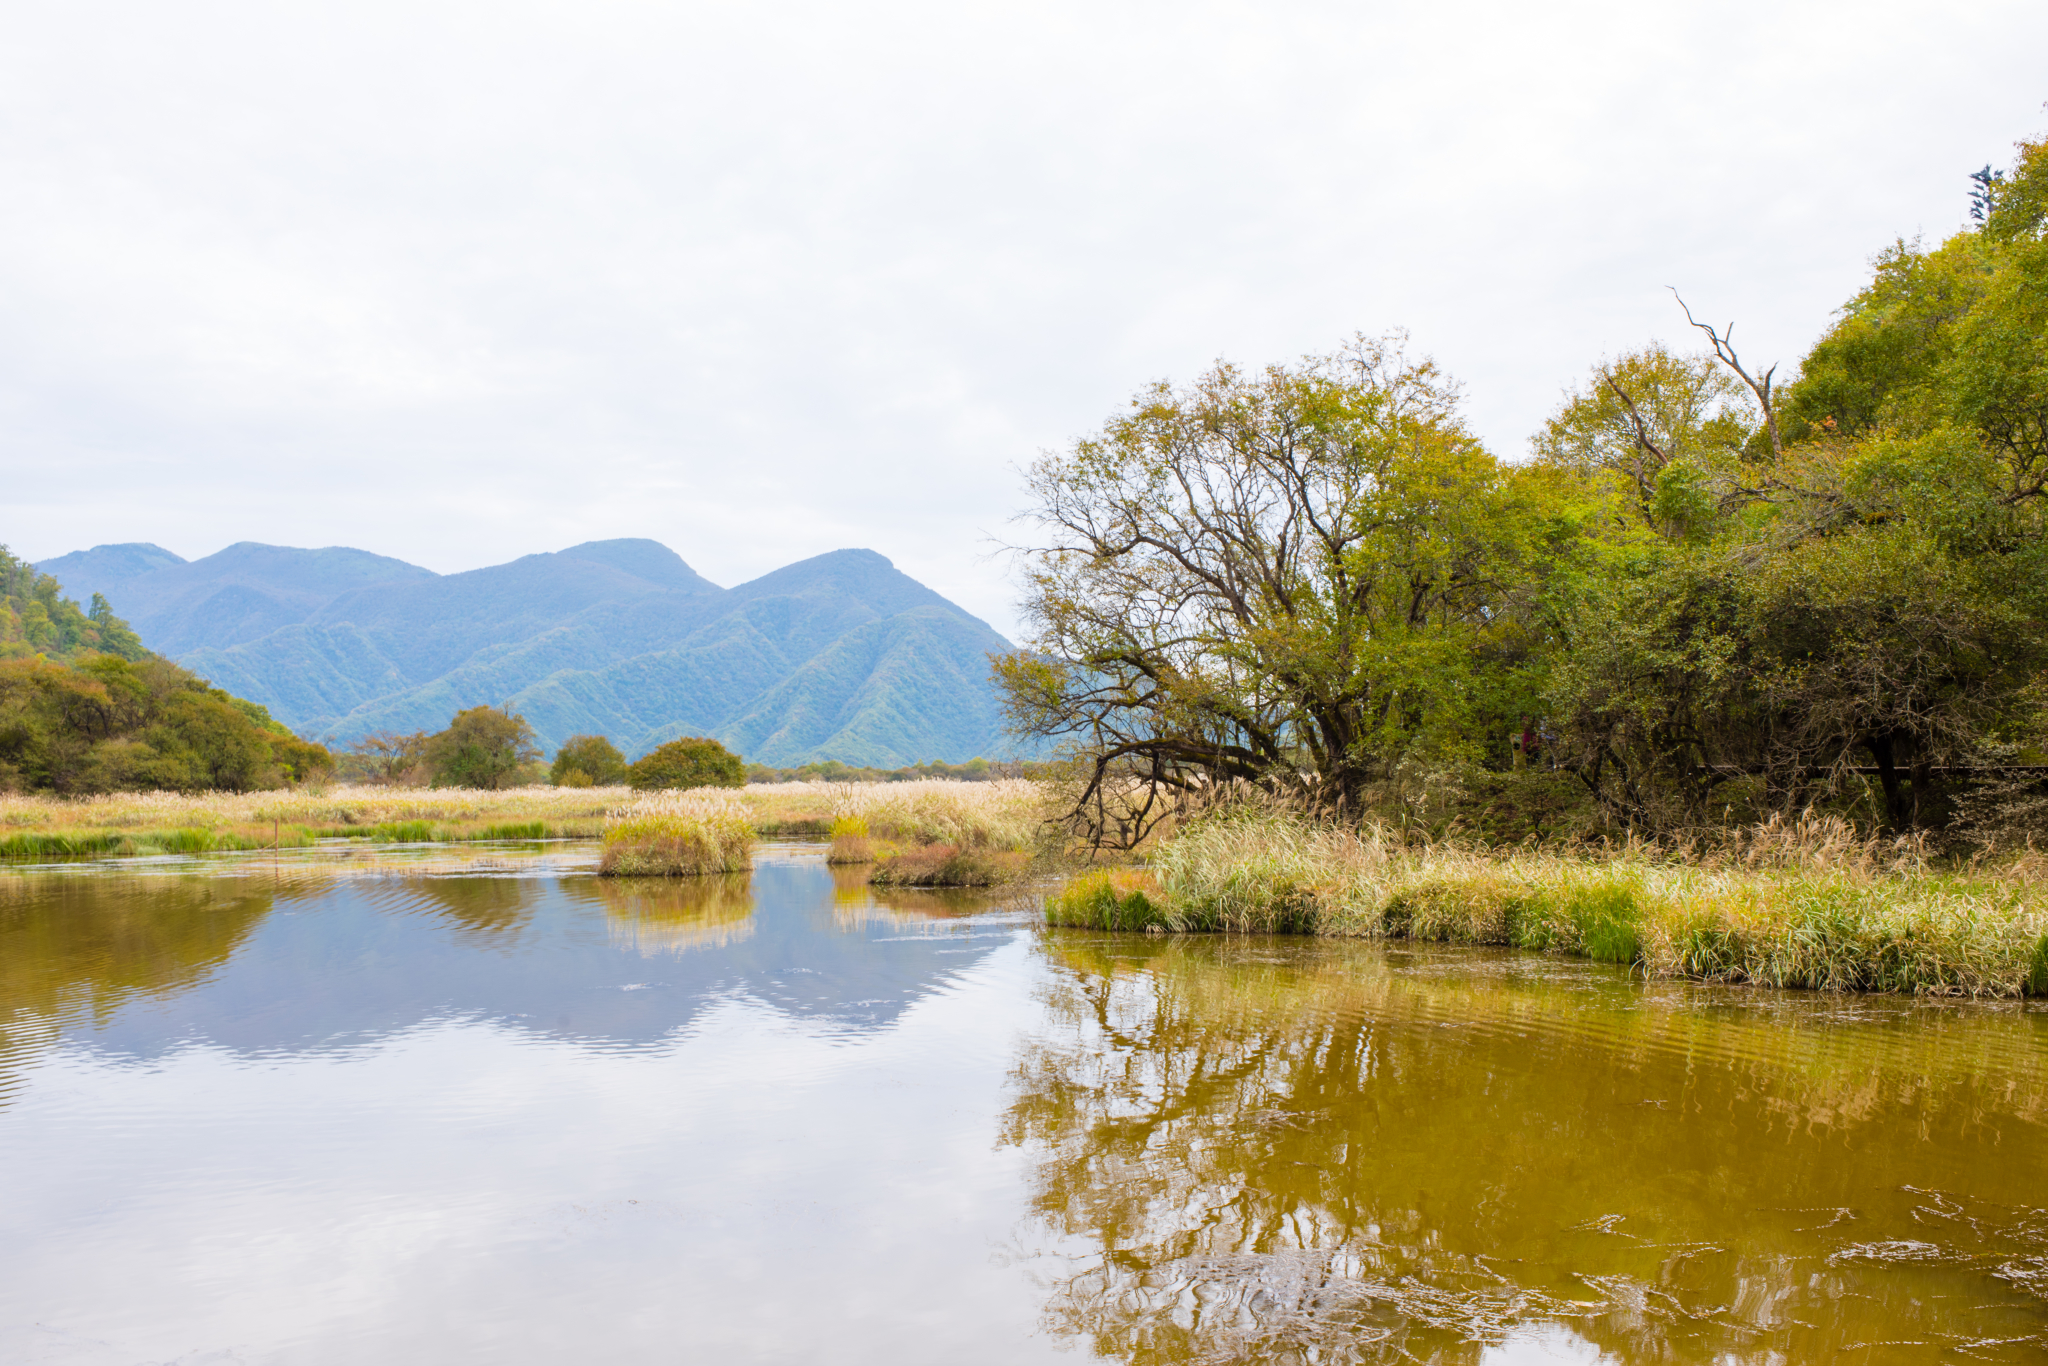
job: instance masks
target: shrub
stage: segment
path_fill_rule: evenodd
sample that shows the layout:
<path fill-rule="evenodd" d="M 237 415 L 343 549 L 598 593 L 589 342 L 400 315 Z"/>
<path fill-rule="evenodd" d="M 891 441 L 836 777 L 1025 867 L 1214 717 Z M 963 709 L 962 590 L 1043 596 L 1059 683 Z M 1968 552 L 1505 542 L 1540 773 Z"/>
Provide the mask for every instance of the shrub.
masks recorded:
<path fill-rule="evenodd" d="M 704 787 L 738 788 L 745 786 L 745 768 L 740 758 L 715 740 L 704 737 L 686 737 L 661 745 L 628 767 L 626 780 L 636 790 L 682 789 Z"/>
<path fill-rule="evenodd" d="M 84 655 L 68 666 L 37 657 L 0 661 L 0 778 L 5 785 L 72 796 L 119 790 L 250 791 L 318 777 L 331 760 L 323 748 L 293 736 L 261 707 L 218 690 L 169 661 L 151 657 L 136 662 L 112 655 Z"/>
<path fill-rule="evenodd" d="M 623 785 L 627 780 L 628 765 L 623 755 L 609 739 L 600 735 L 578 734 L 565 741 L 555 755 L 550 772 L 550 780 L 555 786 L 578 787 Z"/>

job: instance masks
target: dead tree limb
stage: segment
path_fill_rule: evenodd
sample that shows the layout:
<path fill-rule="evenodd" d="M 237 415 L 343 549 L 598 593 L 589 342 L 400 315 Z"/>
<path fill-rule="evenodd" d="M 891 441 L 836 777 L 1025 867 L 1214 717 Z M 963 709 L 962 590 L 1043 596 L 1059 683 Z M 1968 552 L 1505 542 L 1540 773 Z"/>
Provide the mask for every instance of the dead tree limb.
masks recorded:
<path fill-rule="evenodd" d="M 1712 325 L 1698 321 L 1674 287 L 1669 287 L 1681 306 L 1690 324 L 1708 336 L 1717 357 L 1737 374 L 1757 399 L 1763 412 L 1774 456 L 1783 456 L 1782 440 L 1771 396 L 1776 363 L 1764 372 L 1760 380 L 1752 376 L 1740 362 L 1732 345 L 1732 323 L 1724 330 L 1716 330 Z"/>

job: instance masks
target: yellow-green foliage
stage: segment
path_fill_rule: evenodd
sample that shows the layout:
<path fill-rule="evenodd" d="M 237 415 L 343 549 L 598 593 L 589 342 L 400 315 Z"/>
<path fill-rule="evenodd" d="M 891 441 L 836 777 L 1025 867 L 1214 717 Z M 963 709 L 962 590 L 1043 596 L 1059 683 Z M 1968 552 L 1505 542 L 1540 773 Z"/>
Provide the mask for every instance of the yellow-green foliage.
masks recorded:
<path fill-rule="evenodd" d="M 747 808 L 733 797 L 701 792 L 665 793 L 644 798 L 610 814 L 604 829 L 600 873 L 606 875 L 684 876 L 747 871 L 757 832 Z"/>
<path fill-rule="evenodd" d="M 1730 854 L 1680 860 L 1632 846 L 1589 858 L 1521 850 L 1503 855 L 1444 844 L 1409 845 L 1374 827 L 1355 831 L 1271 812 L 1250 812 L 1194 823 L 1162 848 L 1152 867 L 1165 903 L 1155 914 L 1160 928 L 1382 936 L 1551 950 L 1639 966 L 1656 975 L 1779 986 L 1983 996 L 2048 993 L 2048 903 L 2038 867 L 2024 863 L 1993 872 L 1939 873 L 1906 856 L 1887 864 L 1884 851 L 1847 839 L 1838 822 L 1767 827 Z M 1106 893 L 1083 878 L 1047 905 L 1053 923 L 1106 926 Z"/>
<path fill-rule="evenodd" d="M 832 819 L 828 830 L 832 841 L 826 862 L 833 864 L 862 864 L 872 862 L 873 856 L 867 821 L 862 816 L 846 815 Z"/>

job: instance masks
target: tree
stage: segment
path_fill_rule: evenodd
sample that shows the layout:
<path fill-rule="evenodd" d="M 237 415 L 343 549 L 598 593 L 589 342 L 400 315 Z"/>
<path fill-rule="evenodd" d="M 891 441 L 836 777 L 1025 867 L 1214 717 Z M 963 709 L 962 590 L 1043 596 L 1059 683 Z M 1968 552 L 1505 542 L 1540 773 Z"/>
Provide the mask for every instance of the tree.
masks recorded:
<path fill-rule="evenodd" d="M 377 731 L 361 737 L 348 748 L 349 763 L 355 777 L 366 778 L 373 783 L 387 785 L 419 781 L 419 775 L 425 774 L 427 737 L 425 732 L 402 734 L 390 731 Z"/>
<path fill-rule="evenodd" d="M 168 661 L 152 657 L 135 662 L 112 655 L 85 655 L 69 666 L 39 656 L 0 661 L 0 786 L 48 790 L 68 795 L 133 789 L 252 790 L 318 778 L 333 761 L 323 748 L 293 736 L 260 706 L 228 695 Z"/>
<path fill-rule="evenodd" d="M 710 786 L 736 788 L 746 785 L 745 766 L 740 757 L 732 753 L 716 740 L 703 737 L 685 737 L 659 746 L 631 765 L 626 779 L 635 790 L 674 789 Z"/>
<path fill-rule="evenodd" d="M 1353 809 L 1404 766 L 1476 760 L 1536 697 L 1537 592 L 1545 572 L 1578 537 L 1569 479 L 1501 466 L 1457 418 L 1458 389 L 1429 362 L 1406 358 L 1398 334 L 1253 375 L 1223 364 L 1183 390 L 1157 383 L 1096 434 L 1032 465 L 1027 518 L 1045 537 L 1023 548 L 1029 647 L 994 666 L 1013 730 L 1060 745 L 1080 766 L 1076 817 L 1098 842 L 1133 844 L 1165 808 L 1154 797 L 1232 779 L 1279 784 Z"/>
<path fill-rule="evenodd" d="M 1857 800 L 1865 770 L 1878 781 L 1870 815 L 1895 831 L 1940 824 L 1948 807 L 1943 782 L 2042 748 L 2039 683 L 2048 667 L 2048 179 L 2048 146 L 2024 143 L 2014 176 L 1985 180 L 1985 221 L 1931 251 L 1902 242 L 1878 259 L 1871 283 L 1850 302 L 1781 395 L 1776 432 L 1756 420 L 1772 391 L 1740 366 L 1723 330 L 1707 329 L 1715 356 L 1756 398 L 1747 439 L 1721 440 L 1674 486 L 1675 458 L 1648 481 L 1628 470 L 1618 441 L 1590 463 L 1568 439 L 1538 444 L 1553 463 L 1603 468 L 1634 489 L 1640 536 L 1579 586 L 1562 612 L 1550 700 L 1565 762 L 1625 820 L 1654 828 L 1706 822 L 1746 804 L 1762 810 Z M 1644 457 L 1678 441 L 1680 404 L 1665 403 L 1640 366 L 1632 377 L 1605 370 L 1551 422 L 1552 435 L 1598 429 L 1597 415 L 1621 405 Z"/>
<path fill-rule="evenodd" d="M 515 785 L 524 766 L 539 758 L 532 728 L 523 717 L 498 707 L 480 706 L 457 712 L 446 729 L 426 738 L 422 754 L 436 786 L 494 789 Z"/>
<path fill-rule="evenodd" d="M 5 546 L 0 546 L 0 659 L 41 655 L 64 662 L 97 652 L 114 655 L 133 661 L 148 655 L 134 631 L 114 614 L 102 595 L 93 594 L 90 612 L 81 610 L 75 601 L 63 597 L 60 582 L 11 554 Z"/>
<path fill-rule="evenodd" d="M 622 754 L 607 737 L 596 735 L 576 735 L 563 742 L 552 763 L 550 777 L 554 785 L 574 787 L 619 785 L 627 782 L 627 764 Z"/>

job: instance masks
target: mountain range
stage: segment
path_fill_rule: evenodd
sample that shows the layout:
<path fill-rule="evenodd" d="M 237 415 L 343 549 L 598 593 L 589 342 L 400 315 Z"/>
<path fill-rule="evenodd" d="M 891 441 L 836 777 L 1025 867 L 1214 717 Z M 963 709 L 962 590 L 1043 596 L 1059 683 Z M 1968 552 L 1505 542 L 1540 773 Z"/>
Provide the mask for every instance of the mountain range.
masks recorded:
<path fill-rule="evenodd" d="M 679 735 L 712 735 L 751 761 L 786 767 L 829 759 L 879 767 L 1010 755 L 1018 748 L 1004 739 L 987 657 L 1013 648 L 993 629 L 869 550 L 843 549 L 790 565 L 728 590 L 711 583 L 658 541 L 626 539 L 593 542 L 447 576 L 402 561 L 350 548 L 301 549 L 244 542 L 191 562 L 148 542 L 97 546 L 38 564 L 80 600 L 97 591 L 137 630 L 146 645 L 239 696 L 259 702 L 299 733 L 343 745 L 373 731 L 438 730 L 461 707 L 503 703 L 526 716 L 546 750 L 577 733 L 607 734 L 631 757 Z"/>

